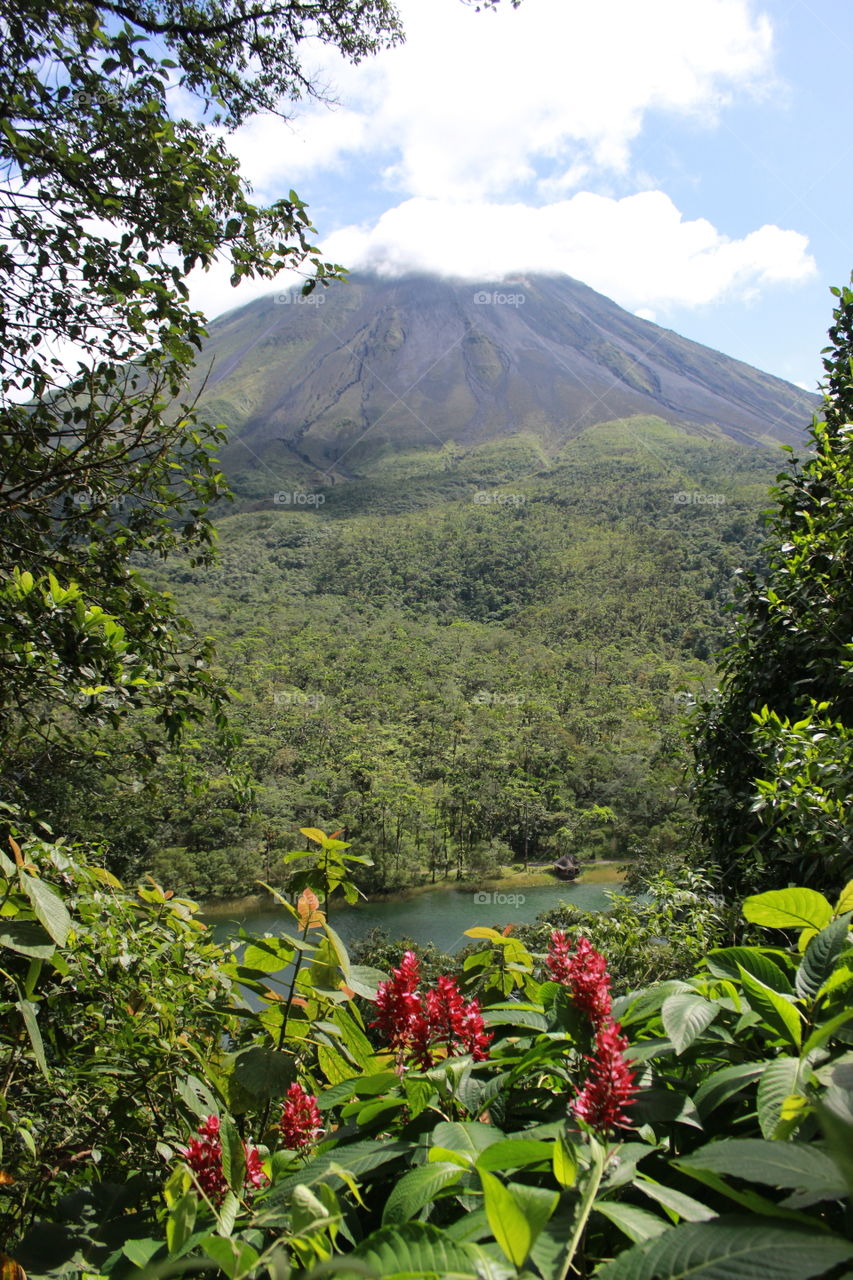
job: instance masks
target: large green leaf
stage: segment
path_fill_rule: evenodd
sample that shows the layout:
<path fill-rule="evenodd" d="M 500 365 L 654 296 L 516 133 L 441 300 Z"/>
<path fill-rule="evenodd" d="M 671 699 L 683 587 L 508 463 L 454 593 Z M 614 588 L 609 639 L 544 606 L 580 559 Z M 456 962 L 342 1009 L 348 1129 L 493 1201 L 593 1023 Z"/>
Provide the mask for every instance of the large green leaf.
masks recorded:
<path fill-rule="evenodd" d="M 448 1162 L 436 1162 L 416 1167 L 409 1171 L 393 1188 L 385 1206 L 382 1219 L 383 1226 L 392 1225 L 410 1220 L 433 1199 L 442 1188 L 457 1181 L 463 1175 L 463 1168 Z"/>
<path fill-rule="evenodd" d="M 56 945 L 42 925 L 35 921 L 1 918 L 0 923 L 0 947 L 4 947 L 32 958 L 48 959 L 54 955 Z"/>
<path fill-rule="evenodd" d="M 818 932 L 827 926 L 833 918 L 832 906 L 822 894 L 814 890 L 801 887 L 792 887 L 780 890 L 774 890 L 746 898 L 742 908 L 745 919 L 753 923 L 774 928 L 810 928 Z"/>
<path fill-rule="evenodd" d="M 476 1162 L 477 1168 L 493 1172 L 497 1171 L 517 1169 L 540 1163 L 551 1164 L 554 1152 L 554 1143 L 520 1137 L 506 1139 L 490 1145 L 480 1154 Z"/>
<path fill-rule="evenodd" d="M 670 1228 L 670 1224 L 662 1218 L 643 1209 L 622 1202 L 599 1200 L 594 1204 L 594 1210 L 612 1222 L 634 1243 L 638 1243 L 655 1238 Z"/>
<path fill-rule="evenodd" d="M 766 1225 L 751 1218 L 728 1216 L 704 1223 L 684 1223 L 654 1240 L 624 1253 L 596 1273 L 597 1280 L 810 1280 L 853 1257 L 853 1245 L 839 1237 L 782 1223 Z"/>
<path fill-rule="evenodd" d="M 716 1018 L 720 1010 L 719 1006 L 695 994 L 680 993 L 671 995 L 664 1001 L 661 1012 L 662 1020 L 666 1033 L 679 1055 L 687 1049 Z"/>
<path fill-rule="evenodd" d="M 324 1181 L 335 1187 L 345 1185 L 345 1180 L 335 1171 L 334 1165 L 362 1181 L 369 1180 L 369 1175 L 386 1165 L 411 1154 L 412 1148 L 410 1144 L 402 1141 L 379 1142 L 364 1140 L 322 1152 L 296 1173 L 276 1184 L 267 1194 L 266 1204 L 274 1203 L 287 1198 L 295 1186 L 300 1184 L 311 1185 Z"/>
<path fill-rule="evenodd" d="M 802 1093 L 800 1077 L 801 1063 L 799 1058 L 789 1057 L 779 1057 L 768 1062 L 761 1076 L 757 1092 L 757 1102 L 759 1123 L 763 1137 L 769 1139 L 789 1136 L 791 1130 L 782 1119 L 783 1104 L 789 1096 Z"/>
<path fill-rule="evenodd" d="M 761 1018 L 765 1026 L 775 1032 L 786 1042 L 799 1051 L 802 1039 L 802 1020 L 798 1011 L 789 1000 L 752 976 L 739 966 L 742 985 L 750 1006 Z"/>
<path fill-rule="evenodd" d="M 483 1189 L 485 1209 L 490 1228 L 502 1252 L 517 1269 L 522 1267 L 537 1237 L 552 1215 L 559 1200 L 558 1193 L 535 1187 L 519 1184 L 504 1185 L 495 1175 L 481 1169 L 479 1173 Z"/>
<path fill-rule="evenodd" d="M 832 976 L 836 960 L 846 945 L 850 924 L 849 920 L 846 916 L 834 921 L 809 941 L 796 975 L 796 988 L 799 995 L 806 1000 L 814 1000 L 823 984 Z"/>
<path fill-rule="evenodd" d="M 685 1193 L 657 1182 L 645 1174 L 640 1173 L 633 1184 L 635 1188 L 666 1209 L 673 1220 L 680 1219 L 691 1222 L 705 1221 L 715 1216 L 712 1210 Z"/>
<path fill-rule="evenodd" d="M 792 985 L 782 968 L 765 952 L 754 947 L 735 946 L 711 951 L 706 960 L 707 968 L 716 976 L 737 978 L 741 967 L 775 991 L 791 994 Z"/>
<path fill-rule="evenodd" d="M 294 1060 L 292 1055 L 278 1052 L 272 1049 L 256 1046 L 241 1053 L 235 1061 L 233 1073 L 239 1085 L 257 1099 L 265 1100 L 275 1096 L 282 1096 L 295 1078 Z"/>
<path fill-rule="evenodd" d="M 448 1235 L 429 1223 L 408 1222 L 400 1226 L 384 1227 L 373 1233 L 360 1243 L 351 1256 L 367 1263 L 382 1280 L 476 1280 L 482 1273 L 478 1266 L 483 1255 L 476 1246 L 452 1240 Z M 341 1274 L 347 1275 L 344 1261 Z"/>
<path fill-rule="evenodd" d="M 778 1188 L 837 1191 L 840 1176 L 832 1159 L 813 1145 L 793 1142 L 781 1142 L 757 1139 L 727 1139 L 708 1144 L 696 1151 L 674 1159 L 673 1163 L 687 1169 L 703 1169 Z"/>
<path fill-rule="evenodd" d="M 739 1063 L 722 1068 L 715 1072 L 704 1081 L 694 1095 L 694 1102 L 699 1114 L 704 1121 L 716 1108 L 747 1087 L 761 1076 L 765 1066 L 765 1063 Z"/>
<path fill-rule="evenodd" d="M 62 900 L 54 889 L 36 877 L 22 873 L 21 879 L 23 888 L 29 899 L 36 916 L 52 939 L 60 946 L 64 946 L 72 926 L 71 917 Z"/>
<path fill-rule="evenodd" d="M 441 1121 L 434 1129 L 431 1138 L 432 1144 L 465 1155 L 475 1164 L 480 1154 L 488 1147 L 504 1139 L 504 1133 L 495 1126 L 479 1122 L 467 1122 Z"/>

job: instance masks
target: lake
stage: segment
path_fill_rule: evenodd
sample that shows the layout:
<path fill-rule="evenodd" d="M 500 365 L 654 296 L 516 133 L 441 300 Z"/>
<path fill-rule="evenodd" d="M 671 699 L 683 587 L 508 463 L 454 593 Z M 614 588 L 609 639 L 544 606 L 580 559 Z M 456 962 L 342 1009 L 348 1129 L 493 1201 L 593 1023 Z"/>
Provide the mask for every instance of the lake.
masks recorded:
<path fill-rule="evenodd" d="M 597 911 L 608 908 L 607 889 L 618 889 L 619 885 L 567 883 L 524 888 L 516 892 L 479 892 L 468 889 L 437 888 L 414 894 L 409 898 L 364 902 L 352 907 L 344 905 L 332 907 L 329 920 L 348 948 L 375 928 L 382 928 L 392 937 L 406 937 L 421 945 L 432 943 L 440 950 L 451 953 L 470 942 L 464 935 L 466 930 L 477 925 L 502 927 L 511 923 L 531 923 L 537 915 L 563 901 L 581 909 Z M 221 917 L 209 921 L 217 941 L 223 941 L 235 934 L 240 926 L 251 932 L 275 934 L 289 930 L 293 922 L 286 912 L 270 908 L 247 912 L 229 919 Z"/>

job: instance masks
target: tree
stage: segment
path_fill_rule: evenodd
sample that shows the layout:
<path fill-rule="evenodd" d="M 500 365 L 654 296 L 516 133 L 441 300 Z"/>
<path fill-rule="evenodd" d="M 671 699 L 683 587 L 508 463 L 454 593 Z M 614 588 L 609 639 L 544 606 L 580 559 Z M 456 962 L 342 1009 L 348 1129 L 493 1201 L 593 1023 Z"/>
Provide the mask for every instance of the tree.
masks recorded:
<path fill-rule="evenodd" d="M 341 272 L 314 252 L 306 207 L 294 192 L 268 209 L 255 206 L 221 135 L 260 111 L 279 111 L 281 102 L 318 92 L 300 61 L 304 41 L 317 37 L 354 62 L 401 38 L 398 16 L 389 0 L 325 0 L 320 4 L 254 0 L 86 3 L 82 0 L 32 1 L 4 9 L 0 99 L 0 351 L 0 710 L 8 740 L 35 733 L 41 742 L 38 768 L 56 767 L 56 742 L 78 723 L 115 724 L 136 708 L 152 708 L 159 737 L 174 738 L 213 706 L 221 724 L 225 690 L 211 668 L 212 655 L 164 595 L 150 590 L 136 569 L 181 547 L 198 563 L 210 558 L 214 539 L 208 508 L 228 491 L 213 454 L 224 432 L 199 420 L 185 389 L 204 337 L 203 318 L 190 304 L 185 277 L 195 267 L 229 259 L 232 284 L 297 266 L 307 274 L 305 290 Z M 28 771 L 12 751 L 6 755 L 6 778 L 25 790 Z M 177 118 L 172 110 L 177 93 L 194 104 L 195 118 Z"/>
<path fill-rule="evenodd" d="M 695 744 L 697 768 L 696 798 L 702 826 L 727 891 L 782 886 L 793 880 L 832 891 L 853 869 L 853 826 L 847 801 L 853 779 L 853 664 L 851 660 L 853 608 L 853 291 L 833 289 L 838 301 L 823 360 L 827 375 L 823 412 L 810 428 L 813 452 L 803 464 L 793 459 L 774 492 L 778 504 L 769 521 L 768 567 L 763 575 L 745 575 L 733 641 L 725 656 L 719 698 L 705 701 Z"/>

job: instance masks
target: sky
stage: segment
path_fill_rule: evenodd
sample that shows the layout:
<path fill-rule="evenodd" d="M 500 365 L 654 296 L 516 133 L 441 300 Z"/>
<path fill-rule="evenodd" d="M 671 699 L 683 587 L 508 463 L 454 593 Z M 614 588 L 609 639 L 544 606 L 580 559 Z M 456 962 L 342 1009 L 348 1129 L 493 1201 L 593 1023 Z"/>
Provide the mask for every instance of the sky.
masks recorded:
<path fill-rule="evenodd" d="M 227 139 L 259 203 L 286 197 L 292 187 L 307 202 L 323 254 L 347 267 L 395 275 L 420 270 L 485 282 L 532 272 L 566 272 L 647 319 L 810 389 L 817 387 L 833 302 L 829 287 L 848 283 L 853 265 L 853 144 L 848 76 L 853 60 L 853 3 L 841 0 L 527 0 L 480 13 L 460 0 L 399 0 L 407 41 L 353 68 L 319 44 L 306 53 L 306 63 L 334 103 L 302 103 L 288 121 L 259 116 Z M 211 318 L 270 290 L 269 283 L 231 289 L 226 266 L 193 277 L 192 298 Z"/>

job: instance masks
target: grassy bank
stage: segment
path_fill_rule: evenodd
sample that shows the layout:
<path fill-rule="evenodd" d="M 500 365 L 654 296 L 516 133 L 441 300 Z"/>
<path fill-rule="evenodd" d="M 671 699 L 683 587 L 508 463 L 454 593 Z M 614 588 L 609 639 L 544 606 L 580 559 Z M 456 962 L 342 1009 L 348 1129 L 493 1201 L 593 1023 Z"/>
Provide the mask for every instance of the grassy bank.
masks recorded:
<path fill-rule="evenodd" d="M 467 891 L 508 892 L 547 885 L 568 885 L 574 883 L 620 885 L 625 877 L 624 862 L 601 860 L 584 868 L 575 881 L 562 881 L 550 871 L 543 869 L 518 869 L 503 867 L 499 876 L 485 878 L 458 880 L 452 876 L 413 886 L 407 886 L 384 893 L 368 895 L 368 900 L 381 902 L 406 900 L 432 890 L 441 889 Z M 202 904 L 205 916 L 214 917 L 242 914 L 271 907 L 275 900 L 268 894 L 263 892 L 233 898 L 204 900 Z"/>

